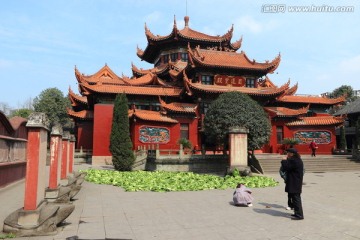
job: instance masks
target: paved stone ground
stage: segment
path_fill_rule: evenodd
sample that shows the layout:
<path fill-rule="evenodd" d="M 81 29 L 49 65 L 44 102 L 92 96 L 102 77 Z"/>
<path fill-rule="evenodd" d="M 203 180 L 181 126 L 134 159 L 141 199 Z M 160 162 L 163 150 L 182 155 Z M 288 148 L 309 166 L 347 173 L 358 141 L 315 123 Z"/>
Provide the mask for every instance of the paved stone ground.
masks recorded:
<path fill-rule="evenodd" d="M 280 182 L 280 186 L 258 189 L 254 187 L 253 192 L 255 199 L 252 207 L 236 207 L 232 205 L 232 197 L 233 189 L 190 192 L 170 192 L 166 193 L 146 192 L 126 192 L 121 188 L 84 182 L 80 191 L 75 197 L 75 210 L 60 228 L 57 235 L 40 237 L 25 237 L 16 239 L 122 239 L 145 240 L 153 239 L 172 240 L 194 239 L 199 240 L 267 239 L 282 240 L 323 240 L 327 239 L 346 240 L 360 239 L 360 172 L 320 172 L 318 173 L 305 173 L 303 192 L 302 196 L 305 220 L 293 222 L 290 218 L 291 211 L 285 210 L 287 199 L 282 179 L 277 175 L 269 175 Z M 0 190 L 0 218 L 1 224 L 8 214 L 23 206 L 24 181 L 18 183 Z"/>

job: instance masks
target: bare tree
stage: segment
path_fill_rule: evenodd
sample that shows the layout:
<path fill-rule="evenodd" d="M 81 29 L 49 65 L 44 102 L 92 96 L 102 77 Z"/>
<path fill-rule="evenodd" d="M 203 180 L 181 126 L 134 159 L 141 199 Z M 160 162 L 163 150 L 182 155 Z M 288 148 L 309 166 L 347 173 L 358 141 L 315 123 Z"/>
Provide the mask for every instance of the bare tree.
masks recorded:
<path fill-rule="evenodd" d="M 10 115 L 10 114 L 12 111 L 13 110 L 8 103 L 2 102 L 0 102 L 0 111 L 2 111 L 6 116 Z"/>

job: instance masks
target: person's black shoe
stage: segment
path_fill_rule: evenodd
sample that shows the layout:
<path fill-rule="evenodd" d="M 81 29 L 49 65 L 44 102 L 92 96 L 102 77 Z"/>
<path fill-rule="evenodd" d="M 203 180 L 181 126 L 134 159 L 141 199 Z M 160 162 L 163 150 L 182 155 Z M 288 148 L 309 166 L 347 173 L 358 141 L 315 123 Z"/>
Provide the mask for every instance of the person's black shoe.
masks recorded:
<path fill-rule="evenodd" d="M 294 217 L 290 219 L 292 220 L 303 220 L 304 218 L 296 215 L 294 216 L 292 216 Z"/>

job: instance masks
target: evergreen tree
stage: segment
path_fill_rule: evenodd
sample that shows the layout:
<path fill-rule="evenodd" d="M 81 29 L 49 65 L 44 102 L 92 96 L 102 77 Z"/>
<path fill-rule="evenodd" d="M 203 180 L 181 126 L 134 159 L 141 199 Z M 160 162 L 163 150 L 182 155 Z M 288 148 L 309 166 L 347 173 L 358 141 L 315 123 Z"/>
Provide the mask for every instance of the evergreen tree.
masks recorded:
<path fill-rule="evenodd" d="M 342 126 L 340 128 L 340 149 L 342 150 L 346 150 L 347 148 L 346 136 L 345 132 L 345 128 L 346 127 Z"/>
<path fill-rule="evenodd" d="M 115 169 L 119 171 L 131 171 L 135 158 L 134 154 L 132 150 L 132 144 L 130 136 L 129 128 L 128 107 L 128 102 L 125 94 L 118 94 L 115 99 L 114 105 L 112 125 L 111 133 L 110 138 L 110 144 L 109 149 L 112 154 L 112 161 Z"/>
<path fill-rule="evenodd" d="M 73 125 L 67 113 L 66 108 L 72 107 L 69 99 L 63 95 L 63 94 L 59 89 L 55 88 L 49 88 L 42 91 L 39 96 L 34 99 L 34 104 L 33 104 L 35 112 L 42 112 L 46 114 L 49 119 L 50 123 L 50 129 L 55 123 L 60 123 L 63 127 L 67 129 L 72 129 Z"/>
<path fill-rule="evenodd" d="M 360 119 L 359 116 L 356 122 L 355 133 L 355 147 L 354 145 L 355 150 L 359 149 L 360 145 L 359 147 L 360 143 Z"/>
<path fill-rule="evenodd" d="M 23 109 L 18 109 L 13 111 L 10 115 L 10 117 L 14 117 L 17 116 L 25 118 L 28 118 L 33 111 L 34 110 L 29 109 L 21 108 Z"/>
<path fill-rule="evenodd" d="M 228 141 L 228 133 L 229 127 L 239 126 L 247 128 L 249 130 L 248 137 L 248 149 L 253 150 L 261 148 L 264 144 L 268 142 L 271 134 L 271 124 L 267 115 L 261 106 L 255 101 L 247 95 L 239 92 L 228 92 L 220 95 L 209 107 L 204 120 L 204 130 L 207 138 L 207 142 L 214 142 L 217 144 L 222 144 L 226 145 Z"/>

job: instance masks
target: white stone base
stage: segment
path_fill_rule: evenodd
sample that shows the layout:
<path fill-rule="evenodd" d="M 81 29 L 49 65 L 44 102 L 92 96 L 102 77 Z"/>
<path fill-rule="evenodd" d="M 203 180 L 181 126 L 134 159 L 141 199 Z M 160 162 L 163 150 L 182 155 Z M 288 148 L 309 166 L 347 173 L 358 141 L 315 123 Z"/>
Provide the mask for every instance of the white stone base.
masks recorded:
<path fill-rule="evenodd" d="M 101 166 L 112 165 L 112 156 L 92 156 L 92 165 L 95 166 Z"/>

